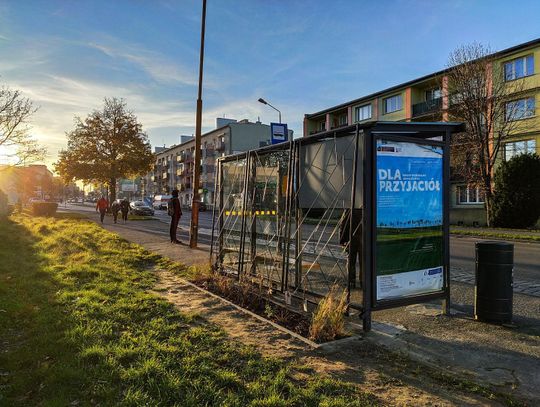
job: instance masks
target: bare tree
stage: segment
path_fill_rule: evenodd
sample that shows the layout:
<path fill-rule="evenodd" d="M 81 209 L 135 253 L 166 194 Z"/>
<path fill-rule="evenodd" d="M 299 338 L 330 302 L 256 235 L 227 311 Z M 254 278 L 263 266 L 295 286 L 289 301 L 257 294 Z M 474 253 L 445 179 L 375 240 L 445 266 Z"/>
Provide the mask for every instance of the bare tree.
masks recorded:
<path fill-rule="evenodd" d="M 18 165 L 41 160 L 47 151 L 37 143 L 37 141 L 28 134 L 29 128 L 28 120 L 36 110 L 31 101 L 27 98 L 23 97 L 20 91 L 11 89 L 7 87 L 0 87 L 0 148 L 5 159 L 12 165 Z"/>
<path fill-rule="evenodd" d="M 504 144 L 514 132 L 524 129 L 527 123 L 517 120 L 528 116 L 527 110 L 520 104 L 510 102 L 523 96 L 523 80 L 507 81 L 503 71 L 489 47 L 476 43 L 467 45 L 460 46 L 451 53 L 448 60 L 448 71 L 446 77 L 449 98 L 448 111 L 451 120 L 463 121 L 466 126 L 466 131 L 453 137 L 451 154 L 453 177 L 463 181 L 472 187 L 478 187 L 484 196 L 488 227 L 491 224 L 491 215 L 494 192 L 493 178 L 495 165 Z"/>

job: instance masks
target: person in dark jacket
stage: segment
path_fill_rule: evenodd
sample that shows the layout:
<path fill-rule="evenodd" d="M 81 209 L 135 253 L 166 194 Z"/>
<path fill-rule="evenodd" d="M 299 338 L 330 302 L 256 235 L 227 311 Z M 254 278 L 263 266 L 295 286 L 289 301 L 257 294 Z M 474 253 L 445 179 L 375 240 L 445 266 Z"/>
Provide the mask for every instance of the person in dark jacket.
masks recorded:
<path fill-rule="evenodd" d="M 177 232 L 178 224 L 182 215 L 182 212 L 180 202 L 178 196 L 179 191 L 176 189 L 172 191 L 172 197 L 168 204 L 172 206 L 171 210 L 168 211 L 171 216 L 170 233 L 170 237 L 171 243 L 179 244 L 183 243 L 177 239 Z"/>
<path fill-rule="evenodd" d="M 121 201 L 120 205 L 120 209 L 122 214 L 122 219 L 125 224 L 128 218 L 129 206 L 129 202 L 126 197 Z"/>
<path fill-rule="evenodd" d="M 116 224 L 117 222 L 118 217 L 118 213 L 120 210 L 120 205 L 116 199 L 112 204 L 111 207 L 111 212 L 113 216 L 114 223 Z"/>
<path fill-rule="evenodd" d="M 359 265 L 359 288 L 362 288 L 363 275 L 362 268 L 362 238 L 363 230 L 362 226 L 363 222 L 363 213 L 362 209 L 352 209 L 352 221 L 351 218 L 351 209 L 348 208 L 344 210 L 340 223 L 340 244 L 345 246 L 348 253 L 350 261 L 347 262 L 347 266 L 349 279 L 349 284 L 350 288 L 356 288 L 356 264 L 357 258 Z M 353 228 L 351 235 L 351 223 Z"/>

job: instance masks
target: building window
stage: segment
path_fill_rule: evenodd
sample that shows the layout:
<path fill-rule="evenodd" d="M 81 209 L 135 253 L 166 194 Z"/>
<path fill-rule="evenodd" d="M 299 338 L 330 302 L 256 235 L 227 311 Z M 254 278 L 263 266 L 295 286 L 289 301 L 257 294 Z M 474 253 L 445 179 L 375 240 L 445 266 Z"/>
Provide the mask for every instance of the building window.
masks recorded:
<path fill-rule="evenodd" d="M 425 100 L 428 101 L 439 99 L 442 97 L 442 92 L 440 88 L 433 88 L 435 89 L 426 90 L 425 93 Z"/>
<path fill-rule="evenodd" d="M 318 130 L 321 131 L 325 131 L 326 129 L 326 123 L 325 121 L 321 121 L 320 123 L 319 121 Z"/>
<path fill-rule="evenodd" d="M 340 126 L 347 125 L 348 123 L 348 118 L 346 113 L 342 114 L 338 117 L 338 125 Z"/>
<path fill-rule="evenodd" d="M 534 57 L 532 54 L 524 57 L 517 58 L 504 64 L 505 80 L 508 81 L 513 80 L 532 75 L 534 74 Z"/>
<path fill-rule="evenodd" d="M 389 113 L 401 110 L 402 108 L 402 96 L 400 95 L 396 95 L 391 97 L 384 99 L 384 109 L 385 113 Z"/>
<path fill-rule="evenodd" d="M 535 100 L 534 96 L 529 98 L 508 102 L 507 101 L 505 108 L 506 112 L 506 121 L 518 120 L 527 118 L 535 116 Z"/>
<path fill-rule="evenodd" d="M 458 204 L 479 204 L 484 203 L 484 194 L 476 187 L 471 187 L 464 185 L 460 185 L 462 186 L 457 186 L 457 200 Z"/>
<path fill-rule="evenodd" d="M 371 104 L 367 104 L 367 105 L 360 106 L 355 108 L 355 121 L 361 121 L 371 119 L 372 115 L 372 108 Z"/>
<path fill-rule="evenodd" d="M 536 153 L 536 139 L 531 139 L 529 140 L 524 140 L 513 142 L 505 143 L 504 148 L 504 155 L 505 160 L 510 160 L 512 157 L 528 153 Z"/>

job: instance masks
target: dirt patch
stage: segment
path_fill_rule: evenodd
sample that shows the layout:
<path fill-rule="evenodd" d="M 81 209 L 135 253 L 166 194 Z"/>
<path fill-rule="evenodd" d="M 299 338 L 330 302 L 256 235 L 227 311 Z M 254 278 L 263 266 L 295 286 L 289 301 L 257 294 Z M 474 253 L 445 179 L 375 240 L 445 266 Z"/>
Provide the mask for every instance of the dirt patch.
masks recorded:
<path fill-rule="evenodd" d="M 394 405 L 421 405 L 440 406 L 463 405 L 501 405 L 496 402 L 462 390 L 454 383 L 439 376 L 435 377 L 430 369 L 393 354 L 359 337 L 352 337 L 344 340 L 342 346 L 322 347 L 316 349 L 267 323 L 255 318 L 216 298 L 199 290 L 172 273 L 167 271 L 157 271 L 158 281 L 155 288 L 155 292 L 177 306 L 181 312 L 198 315 L 205 320 L 221 327 L 234 339 L 255 347 L 264 355 L 292 360 L 298 367 L 298 376 L 315 373 L 333 376 L 361 386 L 362 390 L 375 394 L 383 404 Z"/>

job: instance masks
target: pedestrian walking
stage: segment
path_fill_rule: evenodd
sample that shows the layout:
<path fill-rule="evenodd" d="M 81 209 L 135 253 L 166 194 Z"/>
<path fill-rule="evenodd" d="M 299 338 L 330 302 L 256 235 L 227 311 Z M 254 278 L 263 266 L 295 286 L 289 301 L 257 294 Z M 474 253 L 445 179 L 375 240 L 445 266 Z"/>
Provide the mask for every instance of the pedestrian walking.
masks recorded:
<path fill-rule="evenodd" d="M 350 209 L 348 208 L 344 210 L 340 223 L 340 244 L 345 246 L 345 250 L 349 253 L 347 264 L 349 284 L 350 288 L 356 288 L 356 263 L 358 258 L 359 268 L 359 288 L 362 288 L 363 275 L 362 264 L 362 238 L 363 230 L 362 226 L 363 222 L 363 213 L 362 209 Z M 351 225 L 353 229 L 351 234 Z"/>
<path fill-rule="evenodd" d="M 126 197 L 121 201 L 120 206 L 122 215 L 122 219 L 124 223 L 126 223 L 128 218 L 129 206 L 129 202 Z"/>
<path fill-rule="evenodd" d="M 109 203 L 107 199 L 103 196 L 101 196 L 96 205 L 96 212 L 99 211 L 100 213 L 100 218 L 102 225 L 104 222 L 104 218 L 107 210 L 109 206 Z"/>
<path fill-rule="evenodd" d="M 171 243 L 180 244 L 183 243 L 177 239 L 177 232 L 178 224 L 182 215 L 182 212 L 180 202 L 178 196 L 179 191 L 176 189 L 172 191 L 172 198 L 169 200 L 167 208 L 169 216 L 171 216 L 170 233 L 170 237 Z"/>
<path fill-rule="evenodd" d="M 121 210 L 119 202 L 116 200 L 112 203 L 111 208 L 111 212 L 113 216 L 113 220 L 115 224 L 117 223 L 118 215 L 119 211 Z"/>

